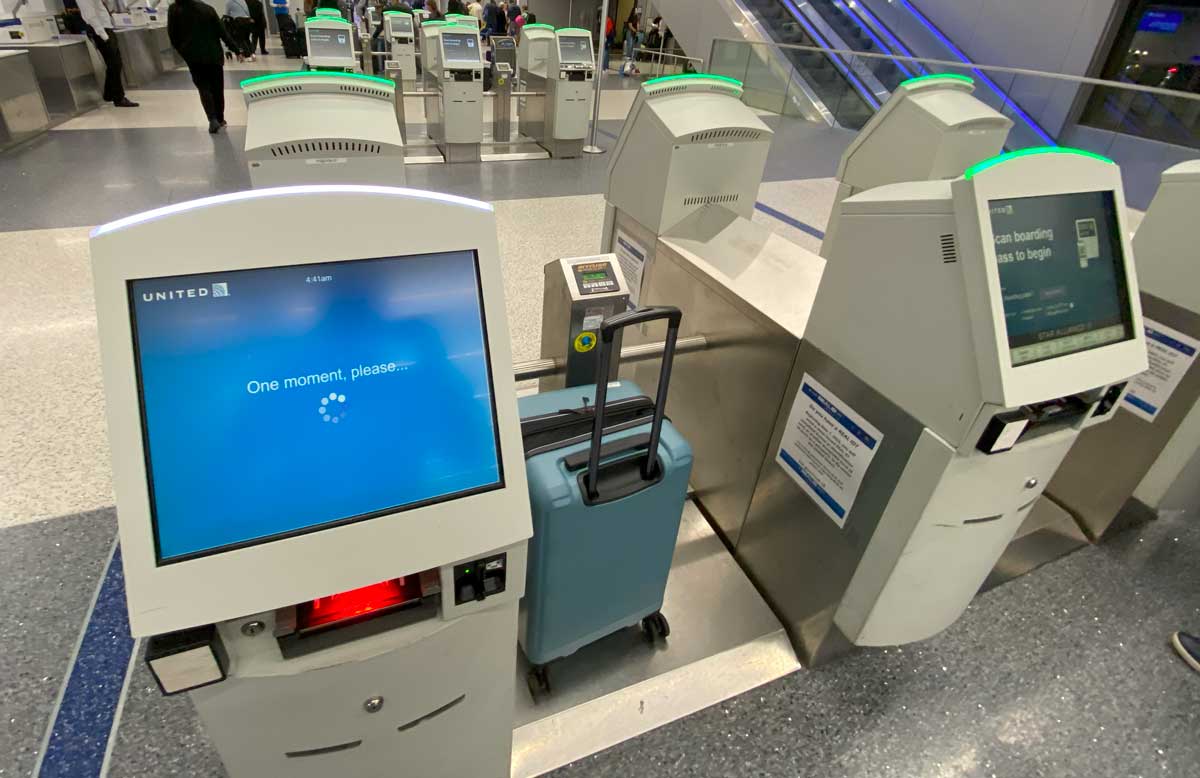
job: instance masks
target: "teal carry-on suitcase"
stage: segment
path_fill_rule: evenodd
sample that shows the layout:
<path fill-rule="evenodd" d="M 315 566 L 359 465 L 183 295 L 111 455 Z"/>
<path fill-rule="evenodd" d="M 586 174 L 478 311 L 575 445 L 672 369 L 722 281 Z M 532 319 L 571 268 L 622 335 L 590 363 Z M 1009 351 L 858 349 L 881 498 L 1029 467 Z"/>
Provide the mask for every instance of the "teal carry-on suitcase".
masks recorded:
<path fill-rule="evenodd" d="M 630 311 L 605 319 L 599 331 L 598 383 L 530 396 L 519 400 L 534 529 L 528 549 L 527 574 L 519 641 L 532 668 L 528 683 L 535 698 L 551 690 L 546 665 L 620 629 L 640 624 L 650 640 L 662 640 L 669 634 L 669 623 L 660 611 L 678 533 L 692 462 L 691 448 L 665 416 L 665 404 L 681 315 L 677 308 L 660 307 Z M 668 325 L 657 397 L 653 402 L 631 381 L 607 382 L 615 333 L 627 326 L 666 318 Z"/>

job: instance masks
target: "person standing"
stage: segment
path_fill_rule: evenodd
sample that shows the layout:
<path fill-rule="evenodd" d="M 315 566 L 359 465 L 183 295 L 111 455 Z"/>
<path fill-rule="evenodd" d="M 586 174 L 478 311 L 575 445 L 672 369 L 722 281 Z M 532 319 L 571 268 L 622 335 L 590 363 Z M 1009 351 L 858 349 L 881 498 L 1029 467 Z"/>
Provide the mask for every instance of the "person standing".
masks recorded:
<path fill-rule="evenodd" d="M 104 61 L 106 71 L 103 92 L 103 100 L 112 102 L 115 107 L 138 107 L 138 103 L 129 100 L 125 92 L 122 80 L 123 65 L 114 25 L 109 8 L 100 0 L 77 0 L 79 13 L 86 27 L 87 33 Z"/>
<path fill-rule="evenodd" d="M 263 56 L 269 53 L 265 46 L 266 32 L 267 25 L 262 0 L 246 0 L 252 23 L 252 37 L 250 43 L 250 51 L 252 52 L 257 48 Z"/>
<path fill-rule="evenodd" d="M 467 13 L 475 17 L 481 24 L 483 20 L 483 7 L 479 0 L 473 0 L 467 7 Z"/>
<path fill-rule="evenodd" d="M 483 10 L 484 18 L 484 29 L 490 35 L 502 35 L 507 26 L 502 23 L 503 15 L 496 0 L 487 0 L 487 3 Z"/>
<path fill-rule="evenodd" d="M 466 15 L 466 8 L 461 0 L 448 0 L 446 13 L 451 14 Z"/>
<path fill-rule="evenodd" d="M 244 51 L 233 38 L 211 6 L 201 0 L 174 0 L 168 11 L 168 35 L 172 45 L 186 64 L 196 87 L 209 124 L 209 133 L 215 134 L 226 125 L 224 114 L 224 83 L 222 42 L 241 59 Z"/>

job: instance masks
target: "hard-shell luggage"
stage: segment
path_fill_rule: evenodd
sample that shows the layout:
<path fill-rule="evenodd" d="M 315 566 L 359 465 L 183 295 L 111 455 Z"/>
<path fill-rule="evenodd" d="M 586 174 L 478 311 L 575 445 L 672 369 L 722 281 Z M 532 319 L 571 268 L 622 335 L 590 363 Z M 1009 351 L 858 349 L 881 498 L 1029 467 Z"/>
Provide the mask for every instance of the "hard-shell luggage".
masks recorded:
<path fill-rule="evenodd" d="M 307 55 L 306 47 L 306 42 L 303 30 L 298 29 L 294 27 L 288 31 L 280 30 L 280 36 L 286 58 L 302 58 Z"/>
<path fill-rule="evenodd" d="M 691 447 L 665 417 L 665 404 L 681 314 L 677 308 L 659 307 L 626 312 L 606 319 L 600 326 L 598 377 L 608 377 L 616 331 L 631 325 L 665 318 L 669 322 L 657 396 L 652 402 L 632 381 L 605 382 L 534 395 L 519 400 L 534 527 L 528 551 L 526 591 L 522 606 L 520 643 L 533 669 L 528 680 L 535 697 L 550 690 L 545 665 L 618 630 L 641 623 L 649 639 L 664 639 L 670 629 L 661 609 L 686 495 L 692 460 Z"/>

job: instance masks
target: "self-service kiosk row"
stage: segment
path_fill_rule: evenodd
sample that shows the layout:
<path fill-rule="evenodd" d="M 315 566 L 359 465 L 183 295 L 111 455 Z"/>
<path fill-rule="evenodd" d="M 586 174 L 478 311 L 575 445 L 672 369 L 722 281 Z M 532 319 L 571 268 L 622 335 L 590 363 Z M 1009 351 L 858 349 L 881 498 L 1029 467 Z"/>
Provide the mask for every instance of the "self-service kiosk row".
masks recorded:
<path fill-rule="evenodd" d="M 925 146 L 904 160 L 914 174 L 954 176 L 842 193 L 833 231 L 819 257 L 750 222 L 771 131 L 740 100 L 741 84 L 715 76 L 684 76 L 648 81 L 635 102 L 611 162 L 604 246 L 623 258 L 641 298 L 687 310 L 682 336 L 720 333 L 717 347 L 678 360 L 668 407 L 697 454 L 692 478 L 698 500 L 788 629 L 798 653 L 809 663 L 824 661 L 854 645 L 886 645 L 928 638 L 956 620 L 996 563 L 1081 429 L 1111 418 L 1121 385 L 1145 366 L 1145 348 L 1118 168 L 1108 160 L 1066 150 L 1040 150 L 968 166 L 998 149 L 1008 122 L 964 104 L 970 86 L 945 78 L 916 82 L 898 89 L 892 124 L 922 118 L 922 104 L 950 105 L 950 120 L 925 126 Z M 865 136 L 842 171 L 853 181 L 878 142 Z M 1091 230 L 1090 261 L 1081 266 L 1078 230 Z M 644 387 L 655 379 L 639 366 L 632 375 Z"/>
<path fill-rule="evenodd" d="M 518 99 L 519 133 L 534 140 L 554 157 L 573 158 L 581 154 L 590 118 L 596 68 L 590 32 L 579 28 L 564 28 L 556 30 L 549 25 L 527 24 L 522 30 L 522 39 L 518 51 L 518 87 L 524 94 Z"/>
<path fill-rule="evenodd" d="M 508 775 L 517 615 L 530 523 L 492 208 L 464 198 L 365 186 L 310 186 L 232 194 L 164 208 L 102 226 L 93 235 L 94 275 L 131 628 L 151 639 L 147 658 L 165 692 L 189 691 L 231 774 L 351 775 Z M 1123 220 L 1119 171 L 1104 158 L 1055 148 L 994 157 L 947 179 L 891 184 L 845 198 L 827 260 L 754 227 L 749 219 L 771 132 L 740 100 L 740 83 L 701 75 L 646 82 L 612 158 L 606 230 L 633 299 L 683 303 L 685 336 L 723 328 L 706 351 L 677 360 L 668 411 L 701 459 L 723 460 L 738 493 L 693 469 L 696 495 L 808 661 L 822 660 L 849 646 L 908 642 L 932 635 L 957 619 L 1079 432 L 1115 414 L 1111 389 L 1146 367 L 1137 282 Z M 352 244 L 327 223 L 389 224 L 399 212 L 412 225 L 401 257 L 389 231 L 358 230 Z M 158 247 L 191 234 L 165 274 Z M 635 168 L 654 194 L 624 186 Z M 282 239 L 262 223 L 299 224 Z M 728 437 L 744 425 L 761 439 Z"/>

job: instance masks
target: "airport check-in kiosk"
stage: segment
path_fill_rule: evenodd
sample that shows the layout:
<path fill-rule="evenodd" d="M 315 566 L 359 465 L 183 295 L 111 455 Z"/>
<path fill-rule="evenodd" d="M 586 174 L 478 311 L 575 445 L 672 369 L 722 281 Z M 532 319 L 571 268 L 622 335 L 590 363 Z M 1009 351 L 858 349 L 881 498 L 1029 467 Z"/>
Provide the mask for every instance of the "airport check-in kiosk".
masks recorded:
<path fill-rule="evenodd" d="M 573 158 L 581 155 L 590 116 L 590 104 L 593 93 L 595 66 L 590 32 L 579 28 L 564 28 L 556 31 L 554 43 L 549 47 L 549 57 L 545 67 L 548 77 L 545 82 L 544 121 L 540 123 L 542 136 L 530 136 L 550 152 L 552 157 Z"/>
<path fill-rule="evenodd" d="M 522 28 L 520 44 L 517 48 L 518 72 L 518 91 L 522 93 L 518 100 L 518 134 L 537 140 L 545 137 L 546 107 L 551 52 L 557 41 L 555 30 L 550 24 L 527 24 Z"/>
<path fill-rule="evenodd" d="M 359 62 L 355 54 L 353 25 L 339 16 L 327 15 L 319 15 L 307 19 L 304 26 L 307 45 L 306 63 L 310 69 L 349 72 L 358 70 Z"/>
<path fill-rule="evenodd" d="M 779 413 L 735 554 L 785 624 L 803 661 L 815 665 L 851 647 L 901 644 L 930 637 L 954 622 L 970 602 L 1084 426 L 1104 422 L 1115 412 L 1112 389 L 1145 368 L 1146 355 L 1133 259 L 1124 225 L 1120 171 L 1110 160 L 1054 147 L 1001 156 L 977 165 L 956 180 L 915 182 L 878 187 L 841 202 L 842 219 Z M 1097 239 L 1081 244 L 1077 234 L 1084 227 Z"/>
<path fill-rule="evenodd" d="M 1132 378 L 1111 423 L 1084 431 L 1046 490 L 1047 497 L 1070 512 L 1092 540 L 1100 539 L 1105 533 L 1157 516 L 1160 510 L 1195 509 L 1200 501 L 1200 367 L 1195 359 L 1200 348 L 1200 278 L 1191 233 L 1200 186 L 1200 162 L 1190 160 L 1165 170 L 1160 186 L 1132 240 L 1136 257 L 1149 363 L 1148 372 Z M 1079 238 L 1081 245 L 1090 245 L 1094 238 L 1088 229 Z"/>
<path fill-rule="evenodd" d="M 302 71 L 251 78 L 240 83 L 248 106 L 245 151 L 252 184 L 256 189 L 301 184 L 333 183 L 396 186 L 405 184 L 405 149 L 396 112 L 395 84 L 389 79 L 350 73 Z"/>
<path fill-rule="evenodd" d="M 602 250 L 618 255 L 633 304 L 673 305 L 686 311 L 679 337 L 709 337 L 709 349 L 675 359 L 668 403 L 671 417 L 696 452 L 691 477 L 698 503 L 730 546 L 735 545 L 748 509 L 757 475 L 815 295 L 826 260 L 751 220 L 773 133 L 741 99 L 741 83 L 715 75 L 673 76 L 646 81 L 635 100 L 610 161 Z M 648 393 L 657 385 L 657 374 L 648 362 L 628 368 L 630 376 Z M 627 346 L 651 341 L 649 334 L 631 329 L 624 334 Z"/>
<path fill-rule="evenodd" d="M 419 53 L 422 73 L 423 84 L 426 89 L 432 89 L 436 83 L 440 60 L 440 49 L 437 38 L 441 30 L 447 23 L 440 20 L 422 21 L 419 31 L 420 49 Z M 435 98 L 425 97 L 425 112 L 428 122 L 430 117 L 431 101 Z"/>
<path fill-rule="evenodd" d="M 403 11 L 384 11 L 385 31 L 389 45 L 389 53 L 384 67 L 388 72 L 399 71 L 398 79 L 403 79 L 403 84 L 406 90 L 415 87 L 417 73 L 414 18 L 411 13 Z"/>
<path fill-rule="evenodd" d="M 324 186 L 250 191 L 173 205 L 98 227 L 91 243 L 121 549 L 131 632 L 147 639 L 147 662 L 164 693 L 188 692 L 230 776 L 509 776 L 517 622 L 531 523 L 493 211 L 488 204 L 432 193 L 381 187 Z M 395 237 L 391 224 L 406 236 L 399 257 Z M 263 224 L 286 224 L 288 231 L 264 230 Z"/>
<path fill-rule="evenodd" d="M 481 41 L 478 28 L 455 24 L 441 27 L 436 39 L 440 52 L 434 78 L 438 95 L 432 99 L 433 114 L 426 113 L 431 135 L 447 163 L 480 161 L 480 147 L 483 137 L 483 62 Z M 425 105 L 431 106 L 428 97 Z"/>
<path fill-rule="evenodd" d="M 1001 153 L 1013 121 L 973 96 L 974 80 L 954 73 L 918 77 L 901 82 L 889 98 L 855 137 L 841 158 L 837 174 L 839 185 L 835 203 L 873 187 L 900 182 L 955 178 L 970 166 Z M 825 240 L 831 244 L 841 215 L 835 206 L 825 231 Z"/>

